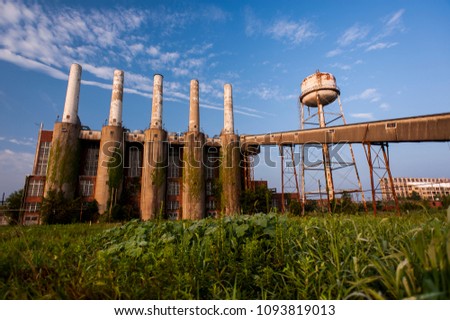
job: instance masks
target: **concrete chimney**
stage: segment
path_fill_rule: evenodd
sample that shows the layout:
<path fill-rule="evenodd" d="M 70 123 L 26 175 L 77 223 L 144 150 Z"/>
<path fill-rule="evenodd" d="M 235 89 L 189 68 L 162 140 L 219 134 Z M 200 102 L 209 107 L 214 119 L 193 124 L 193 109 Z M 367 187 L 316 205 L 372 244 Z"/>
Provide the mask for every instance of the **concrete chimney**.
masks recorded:
<path fill-rule="evenodd" d="M 232 92 L 232 88 L 231 84 L 225 84 L 224 87 L 224 129 L 223 133 L 226 134 L 234 134 L 234 128 L 233 107 Z"/>
<path fill-rule="evenodd" d="M 163 97 L 163 76 L 159 74 L 155 74 L 154 77 L 153 93 L 152 106 L 152 112 L 150 128 L 162 129 L 162 119 Z"/>
<path fill-rule="evenodd" d="M 189 123 L 189 127 L 188 131 L 191 132 L 199 132 L 199 128 L 200 124 L 199 119 L 199 84 L 198 80 L 191 80 L 190 85 L 190 106 Z"/>
<path fill-rule="evenodd" d="M 123 94 L 124 71 L 120 70 L 115 70 L 114 73 L 111 101 L 110 105 L 109 124 L 111 126 L 122 126 L 122 116 Z"/>
<path fill-rule="evenodd" d="M 82 68 L 79 64 L 72 64 L 70 70 L 67 89 L 63 115 L 62 122 L 74 124 L 78 124 L 78 109 L 79 99 L 80 87 Z"/>

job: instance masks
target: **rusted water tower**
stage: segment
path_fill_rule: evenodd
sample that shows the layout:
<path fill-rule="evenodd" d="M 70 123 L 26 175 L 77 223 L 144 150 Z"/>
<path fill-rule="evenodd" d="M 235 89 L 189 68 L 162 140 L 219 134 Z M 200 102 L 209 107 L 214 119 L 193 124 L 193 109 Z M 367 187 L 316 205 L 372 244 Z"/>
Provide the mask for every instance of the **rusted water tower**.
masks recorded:
<path fill-rule="evenodd" d="M 302 200 L 303 208 L 308 195 L 322 195 L 320 180 L 317 181 L 319 187 L 318 191 L 307 191 L 305 187 L 305 173 L 309 170 L 323 170 L 326 184 L 326 192 L 328 203 L 328 210 L 331 210 L 331 204 L 338 194 L 357 192 L 361 193 L 362 200 L 365 207 L 365 200 L 351 144 L 348 144 L 351 160 L 344 162 L 340 156 L 335 159 L 330 157 L 330 147 L 333 143 L 334 134 L 334 130 L 330 129 L 327 133 L 327 137 L 330 143 L 321 144 L 322 154 L 322 159 L 319 161 L 312 161 L 308 158 L 308 149 L 303 144 L 301 153 L 302 173 Z M 329 73 L 317 71 L 317 72 L 305 78 L 301 84 L 300 106 L 301 120 L 301 129 L 318 127 L 323 128 L 340 119 L 346 125 L 342 105 L 340 101 L 340 91 L 337 86 L 335 77 Z M 356 177 L 358 188 L 349 190 L 336 190 L 334 184 L 333 175 L 333 171 L 347 167 L 352 168 Z M 326 112 L 324 108 L 332 103 L 338 100 L 340 110 L 332 112 Z M 307 107 L 307 116 L 305 111 Z M 311 141 L 312 145 L 315 142 Z M 343 152 L 343 147 L 340 151 Z"/>

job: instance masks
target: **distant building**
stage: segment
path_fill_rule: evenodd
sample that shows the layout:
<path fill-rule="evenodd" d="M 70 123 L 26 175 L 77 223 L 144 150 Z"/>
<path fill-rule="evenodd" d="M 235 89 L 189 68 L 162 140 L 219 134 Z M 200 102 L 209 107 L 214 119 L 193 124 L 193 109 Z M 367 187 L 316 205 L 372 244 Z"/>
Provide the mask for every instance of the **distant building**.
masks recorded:
<path fill-rule="evenodd" d="M 412 196 L 415 191 L 422 199 L 432 201 L 436 200 L 440 196 L 446 196 L 450 195 L 450 178 L 393 178 L 393 183 L 396 194 L 398 198 L 408 198 Z M 380 182 L 380 186 L 382 191 L 382 195 L 383 199 L 388 201 L 392 199 L 392 193 L 390 190 L 389 182 L 387 178 L 383 178 Z"/>

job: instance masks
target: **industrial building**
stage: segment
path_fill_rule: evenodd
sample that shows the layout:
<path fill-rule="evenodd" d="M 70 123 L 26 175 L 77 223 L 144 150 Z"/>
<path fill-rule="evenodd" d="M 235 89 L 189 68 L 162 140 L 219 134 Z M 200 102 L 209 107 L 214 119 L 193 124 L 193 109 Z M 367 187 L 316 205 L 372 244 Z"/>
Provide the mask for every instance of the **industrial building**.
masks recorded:
<path fill-rule="evenodd" d="M 400 198 L 411 198 L 415 192 L 422 199 L 431 201 L 440 200 L 440 197 L 450 195 L 450 179 L 446 178 L 415 178 L 393 177 L 393 183 L 396 194 Z M 383 196 L 383 200 L 388 201 L 392 200 L 392 193 L 388 190 L 390 189 L 388 179 L 385 178 L 380 181 Z"/>
<path fill-rule="evenodd" d="M 60 122 L 56 122 L 52 131 L 40 129 L 32 174 L 25 179 L 22 224 L 37 224 L 41 223 L 39 210 L 44 196 L 53 190 L 62 192 L 68 200 L 81 197 L 84 202 L 96 200 L 101 214 L 109 211 L 114 204 L 126 202 L 144 221 L 162 217 L 170 219 L 199 219 L 220 213 L 228 216 L 240 213 L 240 195 L 243 189 L 254 188 L 253 165 L 252 157 L 257 156 L 262 145 L 276 145 L 280 147 L 282 191 L 280 196 L 273 194 L 272 205 L 285 211 L 287 203 L 293 199 L 305 204 L 308 193 L 321 199 L 323 192 L 329 210 L 332 201 L 345 192 L 359 192 L 364 203 L 364 195 L 352 149 L 351 142 L 364 145 L 370 172 L 372 199 L 376 199 L 376 192 L 379 186 L 383 195 L 394 198 L 398 212 L 397 194 L 389 167 L 388 143 L 436 141 L 450 141 L 450 113 L 369 122 L 347 125 L 340 100 L 340 92 L 333 75 L 319 71 L 303 80 L 299 100 L 301 117 L 300 130 L 246 135 L 236 135 L 234 127 L 232 85 L 224 84 L 224 124 L 219 136 L 210 138 L 200 130 L 199 95 L 199 84 L 197 80 L 190 81 L 190 93 L 188 131 L 180 134 L 168 132 L 162 127 L 163 93 L 163 75 L 154 75 L 151 118 L 147 129 L 130 132 L 122 127 L 122 106 L 124 71 L 114 70 L 111 99 L 108 121 L 99 132 L 82 125 L 78 115 L 78 107 L 82 67 L 74 63 L 70 69 L 63 115 Z M 347 167 L 353 172 L 357 186 L 352 190 L 335 190 L 332 173 Z M 301 148 L 301 164 L 294 162 L 293 148 L 297 145 L 318 144 L 322 151 L 322 158 L 311 164 L 305 162 L 305 148 Z M 315 170 L 323 172 L 326 190 L 322 192 L 319 184 L 319 192 L 308 192 L 305 187 L 306 173 Z M 334 161 L 329 152 L 329 146 L 343 144 L 349 146 L 350 161 Z M 324 107 L 337 99 L 340 111 L 329 120 Z M 297 165 L 301 170 L 301 194 L 296 169 Z M 387 176 L 379 184 L 375 187 L 375 176 Z M 439 191 L 448 194 L 448 187 L 439 186 Z M 340 119 L 342 124 L 329 126 L 330 122 Z M 307 117 L 305 109 L 317 110 Z M 411 186 L 412 191 L 415 187 L 422 196 L 420 186 Z M 374 214 L 377 207 L 372 200 Z"/>
<path fill-rule="evenodd" d="M 122 125 L 122 105 L 124 72 L 118 69 L 114 73 L 108 123 L 99 132 L 82 125 L 78 116 L 78 107 L 82 67 L 74 63 L 70 69 L 63 116 L 60 122 L 56 122 L 52 131 L 40 129 L 32 174 L 25 179 L 23 224 L 40 224 L 39 208 L 43 198 L 51 190 L 62 191 L 67 199 L 81 197 L 85 201 L 97 200 L 100 213 L 104 213 L 113 204 L 117 203 L 125 191 L 128 204 L 139 211 L 142 220 L 149 220 L 161 216 L 172 219 L 199 219 L 209 216 L 215 216 L 219 210 L 226 215 L 232 215 L 240 212 L 239 200 L 242 174 L 239 138 L 234 132 L 232 87 L 229 83 L 224 85 L 224 126 L 219 138 L 210 138 L 200 131 L 199 96 L 199 82 L 193 79 L 190 84 L 190 110 L 188 131 L 181 134 L 166 132 L 162 126 L 163 94 L 163 76 L 158 74 L 154 76 L 151 119 L 147 130 L 130 132 L 125 131 Z"/>

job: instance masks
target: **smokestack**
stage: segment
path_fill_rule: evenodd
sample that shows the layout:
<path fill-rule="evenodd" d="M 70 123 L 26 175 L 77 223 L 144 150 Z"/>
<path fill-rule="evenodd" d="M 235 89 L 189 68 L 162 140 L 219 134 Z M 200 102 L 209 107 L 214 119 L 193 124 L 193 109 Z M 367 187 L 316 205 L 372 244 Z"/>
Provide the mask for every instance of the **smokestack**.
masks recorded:
<path fill-rule="evenodd" d="M 76 64 L 72 64 L 70 70 L 67 89 L 63 115 L 62 122 L 74 124 L 78 124 L 78 110 L 79 98 L 81 75 L 82 69 L 80 65 Z"/>
<path fill-rule="evenodd" d="M 199 84 L 198 80 L 191 80 L 190 85 L 190 106 L 189 123 L 189 127 L 188 131 L 191 132 L 199 132 Z"/>
<path fill-rule="evenodd" d="M 124 71 L 120 70 L 115 70 L 114 73 L 111 101 L 110 105 L 109 124 L 111 126 L 122 126 L 122 113 L 123 89 L 124 75 Z"/>
<path fill-rule="evenodd" d="M 233 110 L 232 89 L 232 88 L 231 84 L 225 84 L 224 87 L 224 133 L 227 134 L 234 134 L 234 127 Z"/>
<path fill-rule="evenodd" d="M 163 90 L 163 76 L 155 73 L 154 78 L 153 93 L 152 108 L 152 112 L 150 128 L 162 129 L 162 124 Z"/>

